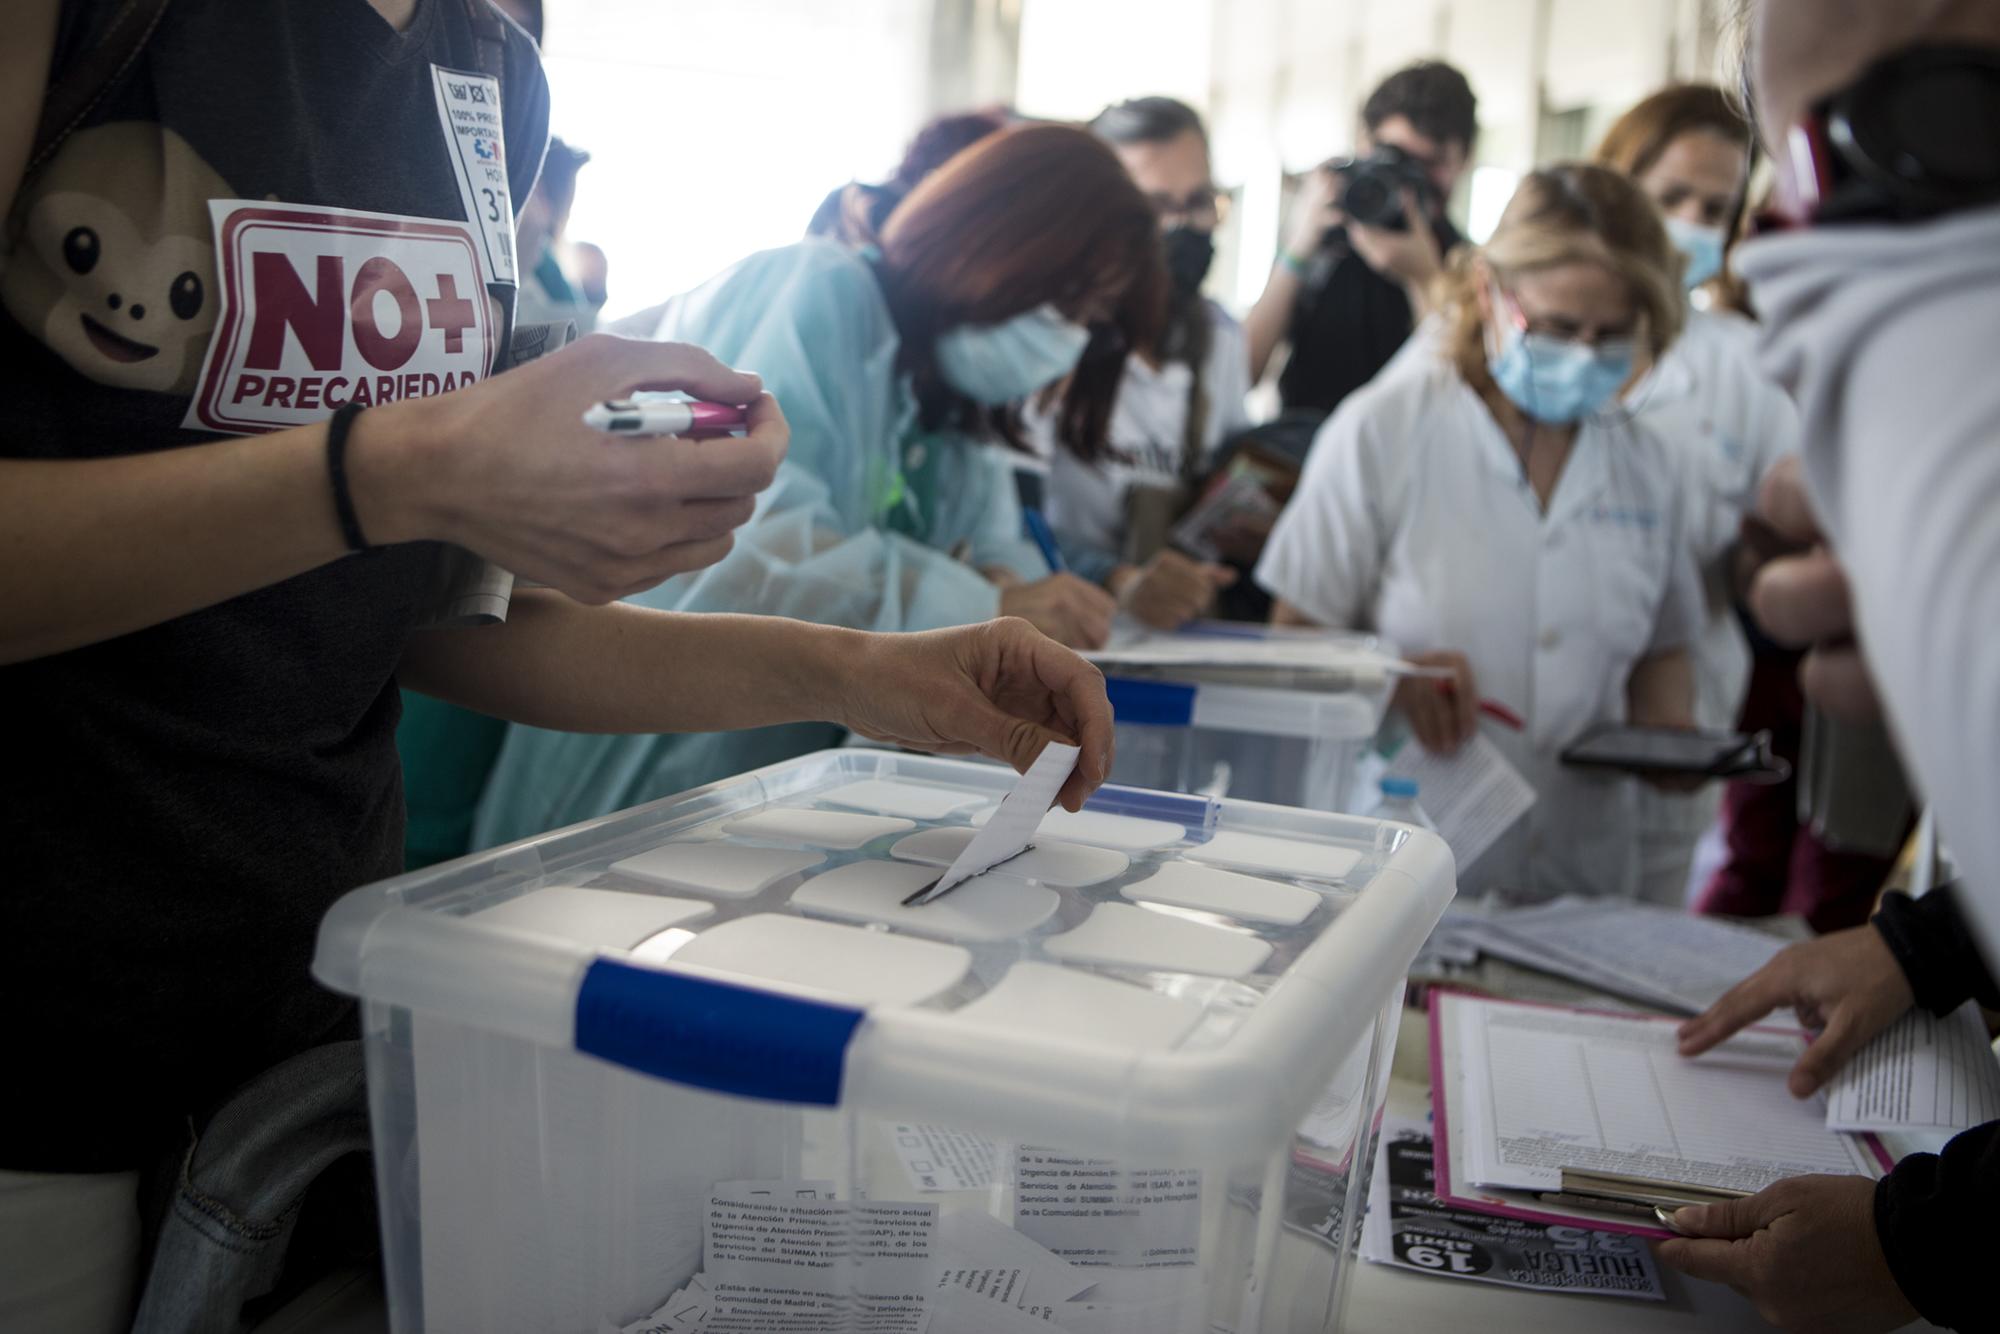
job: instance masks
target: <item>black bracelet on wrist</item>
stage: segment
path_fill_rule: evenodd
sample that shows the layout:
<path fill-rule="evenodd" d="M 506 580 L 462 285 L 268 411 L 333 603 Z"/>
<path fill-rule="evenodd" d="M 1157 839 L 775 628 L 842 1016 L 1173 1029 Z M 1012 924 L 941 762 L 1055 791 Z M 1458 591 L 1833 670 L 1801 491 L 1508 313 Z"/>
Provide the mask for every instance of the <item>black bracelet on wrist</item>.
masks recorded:
<path fill-rule="evenodd" d="M 328 423 L 326 456 L 330 483 L 339 528 L 350 552 L 362 552 L 372 549 L 361 528 L 351 495 L 346 468 L 346 453 L 349 436 L 355 420 L 363 409 L 362 405 L 350 403 L 337 410 Z"/>

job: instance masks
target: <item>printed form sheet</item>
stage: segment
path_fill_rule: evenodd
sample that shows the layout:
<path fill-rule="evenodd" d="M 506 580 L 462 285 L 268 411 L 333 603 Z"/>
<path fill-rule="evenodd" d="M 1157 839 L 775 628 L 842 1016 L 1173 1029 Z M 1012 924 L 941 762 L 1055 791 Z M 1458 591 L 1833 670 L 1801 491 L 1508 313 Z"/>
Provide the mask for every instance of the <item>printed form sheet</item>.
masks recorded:
<path fill-rule="evenodd" d="M 1388 766 L 1385 775 L 1416 780 L 1420 805 L 1452 850 L 1461 872 L 1471 866 L 1536 804 L 1536 792 L 1487 737 L 1477 734 L 1456 753 L 1445 757 L 1429 754 L 1413 739 L 1405 743 Z"/>
<path fill-rule="evenodd" d="M 1792 1099 L 1784 1079 L 1804 1045 L 1799 1034 L 1753 1030 L 1692 1061 L 1676 1054 L 1675 1022 L 1449 997 L 1447 1019 L 1455 1024 L 1465 1106 L 1452 1109 L 1451 1137 L 1464 1137 L 1472 1184 L 1505 1189 L 1556 1191 L 1565 1167 L 1756 1192 L 1784 1177 L 1814 1173 L 1879 1175 L 1861 1141 L 1827 1130 L 1821 1101 Z"/>

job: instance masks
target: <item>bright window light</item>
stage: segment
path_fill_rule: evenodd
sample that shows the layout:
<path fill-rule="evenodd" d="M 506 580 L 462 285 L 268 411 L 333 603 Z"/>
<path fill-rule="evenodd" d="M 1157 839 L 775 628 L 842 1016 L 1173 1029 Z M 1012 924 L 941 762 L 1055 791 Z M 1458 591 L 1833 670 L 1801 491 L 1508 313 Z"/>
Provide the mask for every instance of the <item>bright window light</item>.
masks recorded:
<path fill-rule="evenodd" d="M 921 7 L 910 0 L 733 0 L 728 6 L 607 0 L 603 4 L 567 5 L 552 17 L 544 62 L 552 92 L 551 131 L 592 154 L 579 179 L 567 238 L 601 246 L 610 264 L 606 320 L 638 310 L 699 284 L 753 251 L 795 242 L 825 194 L 852 179 L 874 180 L 888 174 L 920 122 L 926 29 Z"/>
<path fill-rule="evenodd" d="M 1474 169 L 1470 184 L 1467 235 L 1475 244 L 1482 244 L 1490 237 L 1521 179 L 1521 173 L 1508 168 L 1493 166 L 1481 166 Z"/>

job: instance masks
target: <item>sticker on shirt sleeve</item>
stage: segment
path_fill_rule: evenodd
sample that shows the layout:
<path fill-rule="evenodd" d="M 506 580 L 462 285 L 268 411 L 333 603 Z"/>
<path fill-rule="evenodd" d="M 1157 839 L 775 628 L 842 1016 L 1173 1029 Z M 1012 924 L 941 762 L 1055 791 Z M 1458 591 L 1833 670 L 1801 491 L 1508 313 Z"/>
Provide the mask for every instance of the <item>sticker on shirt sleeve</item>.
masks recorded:
<path fill-rule="evenodd" d="M 467 223 L 344 210 L 238 200 L 212 200 L 210 206 L 217 246 L 218 318 L 184 427 L 249 435 L 317 422 L 348 403 L 370 405 L 445 392 L 478 382 L 491 360 L 494 340 L 480 239 Z"/>
<path fill-rule="evenodd" d="M 437 105 L 447 150 L 456 169 L 467 218 L 479 228 L 488 272 L 497 283 L 516 283 L 514 246 L 514 214 L 509 191 L 499 83 L 493 77 L 432 66 Z"/>

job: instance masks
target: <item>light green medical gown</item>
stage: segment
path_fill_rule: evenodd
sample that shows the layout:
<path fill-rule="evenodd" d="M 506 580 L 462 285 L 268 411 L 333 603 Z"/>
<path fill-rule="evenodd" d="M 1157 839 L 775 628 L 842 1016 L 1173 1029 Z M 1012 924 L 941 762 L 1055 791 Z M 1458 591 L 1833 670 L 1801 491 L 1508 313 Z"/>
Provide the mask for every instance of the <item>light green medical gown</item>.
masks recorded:
<path fill-rule="evenodd" d="M 918 630 L 975 622 L 997 614 L 999 591 L 976 571 L 998 565 L 1032 580 L 1047 573 L 1036 550 L 1024 537 L 1008 451 L 951 433 L 922 433 L 907 378 L 896 370 L 899 337 L 868 261 L 842 245 L 816 240 L 752 256 L 703 286 L 668 303 L 656 337 L 706 347 L 725 363 L 760 374 L 791 422 L 790 454 L 727 558 L 711 568 L 680 576 L 629 600 L 655 608 L 771 614 L 879 631 Z M 656 798 L 839 742 L 840 730 L 821 724 L 795 724 L 729 734 L 585 736 L 511 725 L 477 811 L 471 845 L 485 848 Z"/>

